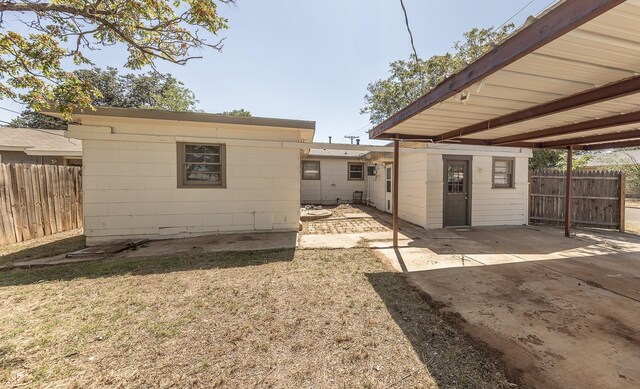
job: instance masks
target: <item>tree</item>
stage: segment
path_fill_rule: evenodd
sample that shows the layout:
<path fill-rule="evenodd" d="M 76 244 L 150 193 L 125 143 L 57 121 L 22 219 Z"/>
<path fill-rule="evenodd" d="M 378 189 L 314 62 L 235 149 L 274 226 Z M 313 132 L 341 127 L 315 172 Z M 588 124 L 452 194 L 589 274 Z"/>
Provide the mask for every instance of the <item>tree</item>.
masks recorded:
<path fill-rule="evenodd" d="M 566 154 L 564 154 L 562 150 L 550 149 L 533 149 L 533 157 L 529 161 L 529 168 L 533 170 L 537 169 L 554 168 L 558 166 L 561 160 L 566 160 Z"/>
<path fill-rule="evenodd" d="M 70 61 L 77 66 L 92 64 L 86 54 L 99 48 L 121 44 L 127 48 L 128 56 L 124 66 L 131 69 L 141 69 L 147 66 L 153 67 L 157 59 L 183 65 L 195 57 L 192 52 L 205 48 L 222 49 L 222 39 L 210 43 L 203 35 L 204 31 L 215 35 L 228 27 L 227 20 L 218 14 L 217 3 L 234 3 L 234 0 L 84 0 L 57 0 L 49 2 L 24 1 L 0 1 L 0 16 L 3 30 L 0 34 L 0 98 L 8 98 L 24 102 L 33 110 L 38 111 L 44 108 L 54 108 L 69 118 L 74 108 L 88 108 L 100 95 L 100 88 L 81 79 L 77 73 L 63 70 L 63 63 Z M 7 29 L 9 23 L 23 24 L 32 31 L 26 35 Z"/>
<path fill-rule="evenodd" d="M 132 74 L 120 75 L 117 69 L 109 67 L 105 70 L 95 68 L 88 70 L 77 70 L 74 75 L 80 80 L 95 86 L 100 93 L 91 101 L 92 106 L 103 107 L 137 108 L 179 111 L 192 111 L 196 110 L 197 101 L 192 91 L 170 74 L 164 74 L 156 72 L 150 72 L 142 74 Z M 66 129 L 66 121 L 49 117 L 31 110 L 27 110 L 11 122 L 11 126 L 18 127 L 57 129 Z"/>
<path fill-rule="evenodd" d="M 225 111 L 221 113 L 222 115 L 235 116 L 251 117 L 252 116 L 250 112 L 246 110 L 242 109 L 236 109 L 229 111 Z"/>
<path fill-rule="evenodd" d="M 369 121 L 375 125 L 380 123 L 436 86 L 446 78 L 459 71 L 483 54 L 507 36 L 514 26 L 510 24 L 504 26 L 497 31 L 492 28 L 484 29 L 474 28 L 464 34 L 464 41 L 455 42 L 453 46 L 453 53 L 447 53 L 443 55 L 436 55 L 424 60 L 411 55 L 409 60 L 398 60 L 390 63 L 390 76 L 385 79 L 378 80 L 369 84 L 367 88 L 368 92 L 365 96 L 365 106 L 360 110 L 361 114 L 369 114 Z"/>

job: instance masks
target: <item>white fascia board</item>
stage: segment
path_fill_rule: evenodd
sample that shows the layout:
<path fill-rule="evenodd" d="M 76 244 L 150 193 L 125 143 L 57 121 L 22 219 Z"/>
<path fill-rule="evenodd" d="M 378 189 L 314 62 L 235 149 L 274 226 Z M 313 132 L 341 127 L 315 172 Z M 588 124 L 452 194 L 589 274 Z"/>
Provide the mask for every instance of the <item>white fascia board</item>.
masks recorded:
<path fill-rule="evenodd" d="M 30 149 L 25 149 L 24 151 L 27 155 L 34 156 L 52 156 L 73 157 L 82 157 L 82 151 L 55 150 Z"/>
<path fill-rule="evenodd" d="M 25 151 L 28 146 L 14 146 L 0 145 L 0 151 L 21 151 L 21 152 Z"/>
<path fill-rule="evenodd" d="M 202 143 L 222 143 L 228 145 L 255 147 L 284 148 L 304 149 L 309 147 L 309 143 L 275 141 L 234 139 L 228 138 L 206 137 L 170 136 L 148 135 L 125 134 L 85 133 L 80 133 L 73 131 L 68 131 L 66 136 L 85 140 L 102 140 L 132 142 L 165 143 L 187 142 Z"/>
<path fill-rule="evenodd" d="M 532 149 L 511 147 L 493 146 L 466 145 L 458 144 L 449 144 L 440 143 L 436 144 L 428 144 L 427 149 L 427 153 L 432 154 L 468 155 L 500 156 L 516 156 L 530 158 L 532 157 Z"/>

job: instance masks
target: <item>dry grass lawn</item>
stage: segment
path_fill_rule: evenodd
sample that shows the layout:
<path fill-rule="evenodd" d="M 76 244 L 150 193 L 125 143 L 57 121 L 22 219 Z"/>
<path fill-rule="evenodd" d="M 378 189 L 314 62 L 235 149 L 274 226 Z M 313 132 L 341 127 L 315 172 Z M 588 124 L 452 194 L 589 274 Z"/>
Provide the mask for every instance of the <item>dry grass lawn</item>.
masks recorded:
<path fill-rule="evenodd" d="M 476 345 L 433 311 L 419 293 L 410 287 L 401 274 L 390 273 L 368 248 L 345 250 L 308 250 L 210 254 L 206 255 L 106 261 L 0 272 L 0 387 L 190 387 L 367 388 L 504 387 L 508 385 L 495 355 Z"/>
<path fill-rule="evenodd" d="M 4 266 L 9 265 L 15 262 L 24 261 L 31 259 L 44 258 L 79 250 L 85 247 L 85 238 L 81 229 L 67 231 L 10 245 L 0 246 L 0 266 Z"/>

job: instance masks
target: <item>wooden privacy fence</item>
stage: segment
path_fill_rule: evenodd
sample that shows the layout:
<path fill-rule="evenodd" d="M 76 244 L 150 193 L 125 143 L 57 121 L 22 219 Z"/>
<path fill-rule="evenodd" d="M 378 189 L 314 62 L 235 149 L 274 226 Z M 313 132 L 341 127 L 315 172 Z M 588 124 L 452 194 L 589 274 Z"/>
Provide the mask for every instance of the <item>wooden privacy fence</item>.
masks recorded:
<path fill-rule="evenodd" d="M 624 218 L 625 196 L 624 173 L 616 171 L 587 171 L 578 170 L 573 171 L 572 186 L 571 213 L 572 225 L 624 230 Z M 564 223 L 565 211 L 566 172 L 557 170 L 535 170 L 530 172 L 530 188 L 529 219 L 531 224 L 555 224 Z"/>
<path fill-rule="evenodd" d="M 82 185 L 81 168 L 77 167 L 50 165 L 18 164 L 0 164 L 0 244 L 7 244 L 19 242 L 60 232 L 83 227 L 82 200 Z"/>

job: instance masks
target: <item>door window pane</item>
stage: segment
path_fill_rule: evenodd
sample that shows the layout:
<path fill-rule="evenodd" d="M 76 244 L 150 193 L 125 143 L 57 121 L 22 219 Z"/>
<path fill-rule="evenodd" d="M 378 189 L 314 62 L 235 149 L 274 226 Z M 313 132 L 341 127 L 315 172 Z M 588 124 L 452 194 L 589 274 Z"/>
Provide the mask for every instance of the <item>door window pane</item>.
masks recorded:
<path fill-rule="evenodd" d="M 457 194 L 464 193 L 464 179 L 465 181 L 464 172 L 464 165 L 458 164 L 451 164 L 447 166 L 447 189 L 448 194 Z"/>

